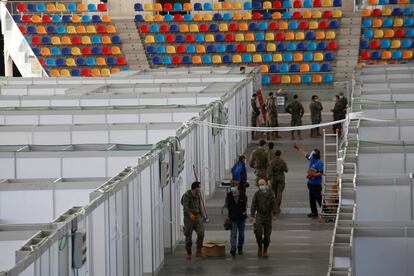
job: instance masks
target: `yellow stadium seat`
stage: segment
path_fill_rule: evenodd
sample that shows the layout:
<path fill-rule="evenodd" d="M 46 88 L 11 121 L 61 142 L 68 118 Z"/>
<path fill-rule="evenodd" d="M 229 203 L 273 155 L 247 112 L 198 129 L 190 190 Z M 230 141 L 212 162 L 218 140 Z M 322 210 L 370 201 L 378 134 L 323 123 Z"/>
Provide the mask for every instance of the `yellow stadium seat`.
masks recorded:
<path fill-rule="evenodd" d="M 84 12 L 88 12 L 88 9 L 86 5 L 82 3 L 78 3 L 77 6 L 77 11 L 82 13 Z"/>
<path fill-rule="evenodd" d="M 395 33 L 394 34 L 394 30 L 392 29 L 386 29 L 385 31 L 385 35 L 384 33 L 383 36 L 385 38 L 393 38 Z M 375 32 L 379 31 L 383 33 L 382 30 L 376 30 Z M 377 34 L 380 36 L 381 34 L 382 33 Z M 375 38 L 375 34 L 374 32 L 374 36 Z"/>
<path fill-rule="evenodd" d="M 380 28 L 382 27 L 382 23 L 383 23 L 382 19 L 373 19 L 372 22 L 372 27 L 375 28 Z"/>
<path fill-rule="evenodd" d="M 279 24 L 279 30 L 287 30 L 289 29 L 288 24 L 286 21 L 280 21 Z"/>
<path fill-rule="evenodd" d="M 99 66 L 105 66 L 107 65 L 106 62 L 105 58 L 101 57 L 97 57 L 96 60 L 96 64 Z"/>
<path fill-rule="evenodd" d="M 409 50 L 407 50 L 403 52 L 403 59 L 412 59 L 413 57 L 413 52 Z"/>
<path fill-rule="evenodd" d="M 290 84 L 291 82 L 291 77 L 288 75 L 283 75 L 281 78 L 281 83 L 284 84 Z"/>
<path fill-rule="evenodd" d="M 223 5 L 223 9 L 226 10 L 232 10 L 233 8 L 233 4 L 232 6 L 231 2 L 224 2 Z"/>
<path fill-rule="evenodd" d="M 50 13 L 56 12 L 56 8 L 55 4 L 50 4 L 52 3 L 48 4 L 47 5 L 47 11 Z"/>
<path fill-rule="evenodd" d="M 111 38 L 108 36 L 102 36 L 101 40 L 102 44 L 112 44 Z"/>
<path fill-rule="evenodd" d="M 312 83 L 322 83 L 322 76 L 318 74 L 316 74 L 312 76 Z"/>
<path fill-rule="evenodd" d="M 51 41 L 52 45 L 59 45 L 61 44 L 60 37 L 54 36 L 51 38 Z"/>
<path fill-rule="evenodd" d="M 205 35 L 205 42 L 215 42 L 215 40 L 214 35 L 210 34 L 206 34 L 208 35 Z"/>
<path fill-rule="evenodd" d="M 215 64 L 221 64 L 222 62 L 221 56 L 219 55 L 213 55 L 212 59 L 212 63 Z"/>
<path fill-rule="evenodd" d="M 314 30 L 319 29 L 319 25 L 318 21 L 310 21 L 309 24 L 309 29 Z"/>
<path fill-rule="evenodd" d="M 332 7 L 333 5 L 332 0 L 323 0 L 322 5 L 324 7 Z"/>
<path fill-rule="evenodd" d="M 148 3 L 144 4 L 144 11 L 152 11 L 153 9 L 153 8 L 152 4 Z"/>
<path fill-rule="evenodd" d="M 266 2 L 263 2 L 263 6 L 261 7 L 265 10 L 269 10 L 272 9 L 272 2 L 268 1 L 264 1 Z"/>
<path fill-rule="evenodd" d="M 283 60 L 282 55 L 280 54 L 274 54 L 273 57 L 273 62 L 282 62 Z"/>
<path fill-rule="evenodd" d="M 199 22 L 197 21 L 203 21 L 203 18 L 201 14 L 195 14 L 193 18 L 193 21 Z"/>
<path fill-rule="evenodd" d="M 235 20 L 242 20 L 242 16 L 239 12 L 235 12 L 233 15 L 232 19 Z"/>
<path fill-rule="evenodd" d="M 77 34 L 77 31 L 75 27 L 73 26 L 67 26 L 66 29 L 67 33 L 70 34 Z"/>
<path fill-rule="evenodd" d="M 246 33 L 245 36 L 245 41 L 255 41 L 255 37 L 254 33 Z"/>
<path fill-rule="evenodd" d="M 101 71 L 101 76 L 106 77 L 110 76 L 110 70 L 107 68 L 103 68 Z"/>
<path fill-rule="evenodd" d="M 44 56 L 50 56 L 51 54 L 50 49 L 45 47 L 42 47 L 41 50 L 41 55 Z"/>
<path fill-rule="evenodd" d="M 392 55 L 392 52 L 390 51 L 383 51 L 382 54 L 381 58 L 383 59 L 381 60 L 386 60 L 391 59 Z"/>
<path fill-rule="evenodd" d="M 311 19 L 312 18 L 312 14 L 311 11 L 307 10 L 306 10 L 304 11 L 303 12 L 303 18 L 306 19 Z"/>
<path fill-rule="evenodd" d="M 275 52 L 276 50 L 276 44 L 272 43 L 268 43 L 266 47 L 267 52 Z"/>
<path fill-rule="evenodd" d="M 319 40 L 324 40 L 325 38 L 325 33 L 323 31 L 320 31 L 316 32 L 316 39 Z"/>
<path fill-rule="evenodd" d="M 316 19 L 320 19 L 322 16 L 322 15 L 321 11 L 318 10 L 314 10 L 312 13 L 312 18 Z"/>
<path fill-rule="evenodd" d="M 302 53 L 294 53 L 293 60 L 295 62 L 301 62 L 303 61 L 303 57 Z"/>
<path fill-rule="evenodd" d="M 392 14 L 393 9 L 391 8 L 386 7 L 384 8 L 383 8 L 382 12 L 382 16 L 391 16 Z"/>
<path fill-rule="evenodd" d="M 91 39 L 89 36 L 82 36 L 81 41 L 83 45 L 85 45 L 92 44 Z"/>
<path fill-rule="evenodd" d="M 282 14 L 279 12 L 273 12 L 272 15 L 272 19 L 275 20 L 280 20 L 282 18 Z"/>
<path fill-rule="evenodd" d="M 399 40 L 392 40 L 391 47 L 392 49 L 396 49 L 401 48 L 401 41 Z"/>
<path fill-rule="evenodd" d="M 107 28 L 107 33 L 112 34 L 116 33 L 117 31 L 115 26 L 113 25 L 108 25 Z"/>
<path fill-rule="evenodd" d="M 219 31 L 222 32 L 227 32 L 228 30 L 228 25 L 226 23 L 223 23 L 219 24 Z"/>
<path fill-rule="evenodd" d="M 261 65 L 261 73 L 265 74 L 269 72 L 269 70 L 268 65 Z"/>
<path fill-rule="evenodd" d="M 300 64 L 300 72 L 309 72 L 310 70 L 309 64 Z"/>
<path fill-rule="evenodd" d="M 159 12 L 161 12 L 163 9 L 161 3 L 155 3 L 153 6 L 153 10 Z"/>
<path fill-rule="evenodd" d="M 295 40 L 304 40 L 305 38 L 305 33 L 303 32 L 297 32 L 295 35 Z"/>
<path fill-rule="evenodd" d="M 184 3 L 183 7 L 184 11 L 188 11 L 186 12 L 192 11 L 193 8 L 191 3 Z"/>
<path fill-rule="evenodd" d="M 91 76 L 94 77 L 100 77 L 101 75 L 101 74 L 100 70 L 96 68 L 92 68 L 91 71 Z"/>
<path fill-rule="evenodd" d="M 196 33 L 199 32 L 199 29 L 197 24 L 190 24 L 189 28 L 190 32 Z"/>
<path fill-rule="evenodd" d="M 106 23 L 110 23 L 111 21 L 111 20 L 110 16 L 106 15 L 103 15 L 101 19 L 102 21 L 102 22 Z"/>
<path fill-rule="evenodd" d="M 233 10 L 242 10 L 242 6 L 240 2 L 236 2 L 231 6 L 233 6 Z"/>
<path fill-rule="evenodd" d="M 399 0 L 399 4 L 410 4 L 410 1 L 408 0 Z"/>
<path fill-rule="evenodd" d="M 378 0 L 368 0 L 368 5 L 378 5 Z"/>
<path fill-rule="evenodd" d="M 60 12 L 66 12 L 67 10 L 65 4 L 61 3 L 58 3 L 56 7 L 57 7 L 57 11 Z"/>
<path fill-rule="evenodd" d="M 147 35 L 145 38 L 145 43 L 149 44 L 151 43 L 155 43 L 155 39 L 153 35 Z"/>
<path fill-rule="evenodd" d="M 176 50 L 174 46 L 172 45 L 168 45 L 166 48 L 166 52 L 169 54 L 175 54 L 176 52 Z"/>
<path fill-rule="evenodd" d="M 111 51 L 112 55 L 118 55 L 122 54 L 122 53 L 121 49 L 117 46 L 115 46 L 111 48 Z"/>
<path fill-rule="evenodd" d="M 55 69 L 51 69 L 53 70 L 50 70 L 50 76 L 53 77 L 60 77 L 60 73 L 59 70 Z"/>
<path fill-rule="evenodd" d="M 113 74 L 121 71 L 119 70 L 121 69 L 114 67 L 116 68 L 111 68 L 111 74 Z"/>
<path fill-rule="evenodd" d="M 72 22 L 75 23 L 82 23 L 82 21 L 81 17 L 75 14 L 75 15 L 72 16 Z"/>
<path fill-rule="evenodd" d="M 36 29 L 37 34 L 43 35 L 48 33 L 47 32 L 44 26 L 37 26 Z"/>
<path fill-rule="evenodd" d="M 288 41 L 295 40 L 295 33 L 293 32 L 286 32 L 285 35 L 285 40 Z"/>
<path fill-rule="evenodd" d="M 163 22 L 164 18 L 162 15 L 158 14 L 154 15 L 154 21 L 157 22 Z"/>
<path fill-rule="evenodd" d="M 233 55 L 232 60 L 233 63 L 241 63 L 242 61 L 242 59 L 240 55 Z"/>
<path fill-rule="evenodd" d="M 222 10 L 222 3 L 220 2 L 216 2 L 215 4 L 214 2 L 213 9 L 214 10 Z"/>
<path fill-rule="evenodd" d="M 244 34 L 242 33 L 237 33 L 235 37 L 235 41 L 240 42 L 244 41 Z"/>
<path fill-rule="evenodd" d="M 86 34 L 86 29 L 84 25 L 79 25 L 77 26 L 76 27 L 76 33 L 79 34 Z"/>
<path fill-rule="evenodd" d="M 402 27 L 404 24 L 404 22 L 402 18 L 394 18 L 393 26 L 396 27 Z"/>
<path fill-rule="evenodd" d="M 63 77 L 71 77 L 71 75 L 68 69 L 62 69 L 60 72 L 60 76 Z"/>
<path fill-rule="evenodd" d="M 63 36 L 61 39 L 61 44 L 64 45 L 71 45 L 72 43 L 70 37 L 66 36 Z"/>
<path fill-rule="evenodd" d="M 371 14 L 371 10 L 367 9 L 362 9 L 361 14 L 362 17 L 369 17 Z"/>
<path fill-rule="evenodd" d="M 383 30 L 375 30 L 374 33 L 374 38 L 382 38 L 384 37 L 384 33 Z"/>
<path fill-rule="evenodd" d="M 262 56 L 259 54 L 254 54 L 253 57 L 253 62 L 256 63 L 261 63 L 262 61 Z"/>
<path fill-rule="evenodd" d="M 195 64 L 202 64 L 202 61 L 201 56 L 196 56 L 198 55 L 192 57 L 192 63 Z"/>
<path fill-rule="evenodd" d="M 248 30 L 248 26 L 247 23 L 243 23 L 245 22 L 239 24 L 239 30 L 242 31 L 247 31 Z"/>
<path fill-rule="evenodd" d="M 69 67 L 73 67 L 77 66 L 75 60 L 72 58 L 67 58 L 66 61 L 66 65 Z"/>
<path fill-rule="evenodd" d="M 154 20 L 154 18 L 152 14 L 145 14 L 144 17 L 144 21 L 147 22 L 153 22 Z"/>
<path fill-rule="evenodd" d="M 205 13 L 203 16 L 203 20 L 206 21 L 212 21 L 212 17 L 211 13 Z"/>
<path fill-rule="evenodd" d="M 336 33 L 333 31 L 328 31 L 326 34 L 326 39 L 331 40 L 336 38 Z"/>
<path fill-rule="evenodd" d="M 32 21 L 32 23 L 41 23 L 42 21 L 41 17 L 37 15 L 33 15 L 31 19 Z"/>
<path fill-rule="evenodd" d="M 274 33 L 269 32 L 265 34 L 265 40 L 268 41 L 273 41 L 275 40 Z"/>
<path fill-rule="evenodd" d="M 186 24 L 180 24 L 179 29 L 180 32 L 183 33 L 189 32 L 189 26 Z"/>
<path fill-rule="evenodd" d="M 254 44 L 247 44 L 246 51 L 247 52 L 256 52 L 256 45 Z"/>
<path fill-rule="evenodd" d="M 293 75 L 291 78 L 291 83 L 294 84 L 300 84 L 301 82 L 301 76 L 299 75 Z"/>
<path fill-rule="evenodd" d="M 377 65 L 383 65 L 387 64 L 387 61 L 379 61 L 378 60 Z"/>
<path fill-rule="evenodd" d="M 313 59 L 315 60 L 313 61 L 320 62 L 324 60 L 324 56 L 323 53 L 317 52 L 319 53 L 315 53 Z"/>
<path fill-rule="evenodd" d="M 71 50 L 71 54 L 75 56 L 80 55 L 82 55 L 81 50 L 80 51 L 79 47 L 73 47 Z"/>
<path fill-rule="evenodd" d="M 246 12 L 242 15 L 242 19 L 245 20 L 251 20 L 252 18 L 252 16 L 250 12 Z"/>
<path fill-rule="evenodd" d="M 342 18 L 342 14 L 343 16 L 342 11 L 343 10 L 334 10 L 333 13 L 333 18 Z"/>
<path fill-rule="evenodd" d="M 206 50 L 204 45 L 196 45 L 196 52 L 198 53 L 202 53 L 202 54 L 206 53 Z"/>

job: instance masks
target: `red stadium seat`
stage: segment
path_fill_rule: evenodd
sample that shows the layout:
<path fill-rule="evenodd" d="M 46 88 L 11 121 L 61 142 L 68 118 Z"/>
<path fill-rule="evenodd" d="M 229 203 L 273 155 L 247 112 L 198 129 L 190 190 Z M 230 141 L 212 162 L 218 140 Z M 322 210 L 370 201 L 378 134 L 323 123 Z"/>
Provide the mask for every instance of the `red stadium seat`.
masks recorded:
<path fill-rule="evenodd" d="M 280 76 L 276 75 L 275 75 L 271 77 L 271 81 L 270 79 L 271 84 L 280 84 L 281 82 Z"/>
<path fill-rule="evenodd" d="M 322 7 L 322 1 L 320 0 L 314 0 L 313 3 L 313 7 Z"/>
<path fill-rule="evenodd" d="M 185 46 L 181 45 L 178 45 L 176 48 L 176 52 L 179 54 L 184 54 L 186 53 L 186 49 Z"/>
<path fill-rule="evenodd" d="M 182 61 L 180 56 L 173 56 L 172 59 L 172 63 L 174 64 L 178 64 L 176 65 L 182 64 Z"/>
<path fill-rule="evenodd" d="M 246 48 L 244 44 L 238 44 L 236 48 L 236 50 L 238 53 L 242 53 L 246 52 Z"/>
<path fill-rule="evenodd" d="M 268 27 L 269 30 L 278 30 L 279 28 L 278 23 L 274 21 L 270 23 Z"/>
<path fill-rule="evenodd" d="M 309 25 L 308 21 L 301 21 L 299 24 L 299 29 L 301 30 L 305 30 L 309 29 Z"/>
<path fill-rule="evenodd" d="M 328 43 L 328 50 L 337 50 L 338 48 L 337 42 L 336 41 L 332 41 Z"/>
<path fill-rule="evenodd" d="M 276 35 L 275 40 L 280 41 L 286 40 L 285 39 L 285 34 L 283 32 L 280 32 L 276 33 Z"/>
<path fill-rule="evenodd" d="M 127 63 L 124 57 L 118 57 L 117 60 L 117 65 L 127 65 Z"/>
<path fill-rule="evenodd" d="M 194 35 L 190 34 L 187 34 L 185 37 L 186 44 L 187 43 L 194 43 L 195 41 L 195 39 Z"/>
<path fill-rule="evenodd" d="M 371 16 L 373 16 L 377 17 L 381 16 L 382 12 L 381 9 L 374 9 L 373 11 L 372 9 Z"/>
<path fill-rule="evenodd" d="M 325 10 L 322 15 L 322 18 L 332 18 L 333 16 L 332 11 L 330 10 Z"/>
<path fill-rule="evenodd" d="M 380 47 L 380 42 L 377 40 L 372 40 L 370 43 L 370 49 L 379 49 Z"/>
<path fill-rule="evenodd" d="M 43 15 L 42 18 L 42 22 L 45 23 L 51 23 L 52 21 L 49 15 Z"/>
<path fill-rule="evenodd" d="M 261 13 L 257 12 L 253 12 L 252 19 L 255 20 L 261 20 L 262 18 L 262 17 Z"/>
<path fill-rule="evenodd" d="M 165 24 L 163 24 L 159 27 L 161 28 L 159 29 L 161 33 L 168 33 L 169 31 L 169 25 Z"/>
<path fill-rule="evenodd" d="M 175 38 L 174 35 L 166 35 L 165 39 L 167 43 L 174 43 L 175 42 Z"/>
<path fill-rule="evenodd" d="M 41 41 L 40 37 L 36 36 L 33 36 L 31 40 L 32 41 L 32 45 L 42 45 L 42 41 Z"/>
<path fill-rule="evenodd" d="M 23 15 L 21 18 L 21 21 L 24 23 L 31 23 L 31 16 L 27 15 Z"/>
<path fill-rule="evenodd" d="M 90 77 L 91 75 L 90 70 L 88 69 L 82 69 L 81 71 L 81 75 L 84 77 Z"/>
<path fill-rule="evenodd" d="M 302 1 L 300 0 L 295 0 L 293 4 L 293 8 L 302 8 Z"/>
<path fill-rule="evenodd" d="M 145 24 L 142 24 L 140 27 L 140 32 L 143 33 L 149 33 L 150 31 L 149 26 Z"/>
<path fill-rule="evenodd" d="M 395 31 L 395 33 L 394 37 L 397 38 L 404 38 L 405 36 L 405 30 L 403 29 L 399 29 Z"/>
<path fill-rule="evenodd" d="M 44 60 L 43 59 L 43 58 L 38 57 L 38 60 L 41 65 L 43 68 L 46 67 L 46 64 Z"/>
<path fill-rule="evenodd" d="M 281 1 L 277 0 L 272 3 L 272 8 L 275 9 L 280 9 L 282 8 L 282 4 Z"/>
<path fill-rule="evenodd" d="M 81 50 L 82 55 L 91 55 L 92 53 L 91 54 L 91 49 L 88 47 L 83 47 Z"/>
<path fill-rule="evenodd" d="M 228 34 L 226 34 L 225 37 L 225 41 L 228 42 L 234 42 L 235 40 L 234 34 L 230 33 Z"/>
<path fill-rule="evenodd" d="M 164 11 L 168 12 L 173 10 L 173 7 L 171 3 L 165 3 L 164 6 Z"/>
<path fill-rule="evenodd" d="M 209 27 L 208 24 L 202 23 L 204 24 L 200 24 L 199 28 L 199 32 L 207 32 L 209 31 Z"/>
<path fill-rule="evenodd" d="M 232 23 L 230 24 L 229 25 L 229 29 L 228 27 L 229 31 L 238 31 L 238 29 L 239 29 L 237 24 L 233 23 Z"/>
<path fill-rule="evenodd" d="M 21 32 L 23 35 L 27 34 L 27 32 L 25 26 L 19 25 L 18 27 Z"/>
<path fill-rule="evenodd" d="M 370 58 L 370 52 L 361 52 L 360 55 L 360 59 L 363 60 L 369 60 Z"/>
<path fill-rule="evenodd" d="M 323 20 L 319 22 L 319 29 L 327 29 L 329 28 L 329 24 L 328 21 L 324 20 Z"/>
<path fill-rule="evenodd" d="M 71 39 L 72 44 L 74 45 L 78 45 L 82 44 L 81 39 L 79 36 L 73 36 Z"/>
<path fill-rule="evenodd" d="M 106 46 L 104 47 L 103 47 L 101 51 L 103 55 L 111 55 L 112 54 L 110 48 Z"/>
<path fill-rule="evenodd" d="M 293 12 L 292 18 L 295 19 L 301 19 L 303 18 L 303 14 L 299 11 L 294 11 L 296 12 Z"/>
<path fill-rule="evenodd" d="M 179 14 L 175 14 L 174 17 L 174 22 L 182 22 L 183 20 L 183 15 Z"/>
<path fill-rule="evenodd" d="M 17 12 L 18 12 L 22 13 L 27 12 L 27 8 L 25 4 L 21 3 L 17 4 L 16 8 Z"/>
<path fill-rule="evenodd" d="M 101 3 L 97 5 L 97 10 L 100 12 L 106 12 L 107 10 L 107 8 L 105 4 Z"/>
<path fill-rule="evenodd" d="M 97 33 L 99 34 L 103 34 L 107 33 L 106 27 L 102 25 L 98 25 L 96 28 Z"/>

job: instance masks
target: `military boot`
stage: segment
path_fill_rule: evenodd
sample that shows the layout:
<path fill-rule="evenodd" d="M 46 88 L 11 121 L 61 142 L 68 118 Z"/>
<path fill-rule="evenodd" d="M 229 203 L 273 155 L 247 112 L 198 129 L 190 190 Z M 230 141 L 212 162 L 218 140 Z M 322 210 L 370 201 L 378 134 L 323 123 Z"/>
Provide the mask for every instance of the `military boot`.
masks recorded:
<path fill-rule="evenodd" d="M 268 252 L 268 246 L 265 246 L 263 250 L 262 256 L 265 258 L 268 258 L 269 256 L 267 250 Z"/>
<path fill-rule="evenodd" d="M 205 256 L 202 251 L 201 249 L 197 249 L 196 253 L 196 257 L 199 258 L 204 258 Z"/>
<path fill-rule="evenodd" d="M 258 257 L 262 257 L 263 255 L 262 247 L 260 245 L 258 248 Z"/>
<path fill-rule="evenodd" d="M 192 258 L 192 253 L 191 248 L 188 248 L 186 249 L 187 253 L 186 259 L 189 260 L 193 259 Z"/>

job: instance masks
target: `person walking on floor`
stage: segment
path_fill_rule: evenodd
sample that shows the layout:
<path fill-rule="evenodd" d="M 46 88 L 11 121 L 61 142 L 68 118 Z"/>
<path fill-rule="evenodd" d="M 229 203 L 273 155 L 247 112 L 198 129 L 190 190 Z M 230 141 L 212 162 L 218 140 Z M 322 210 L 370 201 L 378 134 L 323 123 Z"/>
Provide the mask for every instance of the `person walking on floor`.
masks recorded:
<path fill-rule="evenodd" d="M 275 95 L 271 92 L 270 91 L 269 96 L 269 97 L 266 103 L 267 115 L 268 115 L 267 126 L 270 127 L 278 127 L 278 114 L 274 96 Z M 280 138 L 280 137 L 277 131 L 273 131 L 275 132 L 268 132 L 267 134 L 267 138 L 268 140 Z"/>
<path fill-rule="evenodd" d="M 231 170 L 232 176 L 232 180 L 238 182 L 241 190 L 246 191 L 247 185 L 247 174 L 245 162 L 246 162 L 246 156 L 244 155 L 240 155 L 238 160 L 239 161 L 235 163 Z"/>
<path fill-rule="evenodd" d="M 274 144 L 273 142 L 269 142 L 268 145 L 268 164 L 270 164 L 270 163 L 275 157 L 276 149 L 274 148 Z"/>
<path fill-rule="evenodd" d="M 260 140 L 259 144 L 259 148 L 253 151 L 251 158 L 249 163 L 251 167 L 255 169 L 256 180 L 256 184 L 257 184 L 259 179 L 263 178 L 267 178 L 266 177 L 268 162 L 268 157 L 267 152 L 265 148 L 266 142 L 265 140 Z"/>
<path fill-rule="evenodd" d="M 286 108 L 286 112 L 290 114 L 291 114 L 291 126 L 301 126 L 302 124 L 302 118 L 304 114 L 304 108 L 302 104 L 301 104 L 299 100 L 299 97 L 296 93 L 293 97 L 293 102 L 290 103 Z M 297 130 L 298 138 L 300 140 L 302 139 L 300 130 Z M 295 139 L 294 130 L 291 131 L 292 140 L 294 140 Z"/>
<path fill-rule="evenodd" d="M 244 236 L 245 228 L 245 221 L 247 217 L 247 197 L 245 191 L 243 191 L 237 182 L 233 181 L 229 192 L 226 197 L 226 205 L 228 209 L 228 216 L 232 224 L 231 225 L 230 241 L 231 247 L 230 254 L 234 257 L 236 254 L 236 248 L 239 255 L 243 255 Z"/>
<path fill-rule="evenodd" d="M 267 174 L 269 182 L 275 194 L 277 210 L 276 214 L 278 215 L 282 212 L 280 208 L 282 200 L 282 195 L 285 188 L 285 174 L 289 171 L 286 163 L 281 157 L 282 152 L 280 150 L 276 150 L 275 154 L 275 158 L 270 162 L 268 169 L 268 174 Z"/>
<path fill-rule="evenodd" d="M 257 95 L 258 94 L 254 93 L 250 101 L 252 110 L 251 119 L 251 126 L 253 127 L 257 127 L 258 125 L 258 118 L 260 114 L 260 110 L 258 106 L 257 105 Z M 254 131 L 251 132 L 252 140 L 253 140 L 257 138 L 257 133 Z"/>
<path fill-rule="evenodd" d="M 335 95 L 335 103 L 334 107 L 331 111 L 333 112 L 333 121 L 335 121 L 342 120 L 344 117 L 343 109 L 344 111 L 344 109 L 340 100 L 340 99 L 339 95 Z M 333 133 L 339 132 L 338 133 L 339 136 L 342 131 L 342 123 L 337 123 L 333 125 Z"/>
<path fill-rule="evenodd" d="M 202 250 L 203 243 L 204 237 L 204 229 L 203 214 L 201 202 L 200 182 L 193 182 L 191 186 L 191 190 L 189 190 L 183 195 L 181 199 L 181 203 L 183 206 L 184 220 L 184 224 L 185 246 L 187 253 L 187 260 L 191 260 L 192 256 L 192 232 L 195 231 L 197 235 L 196 248 L 196 257 L 204 257 Z"/>
<path fill-rule="evenodd" d="M 276 208 L 276 204 L 275 195 L 271 188 L 264 179 L 259 179 L 258 184 L 259 190 L 254 194 L 251 206 L 251 215 L 254 225 L 254 231 L 256 239 L 258 246 L 258 257 L 268 257 L 268 248 L 270 244 L 270 238 L 272 231 L 272 217 L 275 221 L 277 212 Z"/>
<path fill-rule="evenodd" d="M 312 100 L 309 106 L 311 115 L 311 120 L 312 124 L 320 124 L 322 120 L 321 115 L 321 113 L 323 109 L 323 107 L 317 95 L 313 95 L 312 98 Z M 311 132 L 310 137 L 315 138 L 321 135 L 319 127 L 311 129 Z"/>

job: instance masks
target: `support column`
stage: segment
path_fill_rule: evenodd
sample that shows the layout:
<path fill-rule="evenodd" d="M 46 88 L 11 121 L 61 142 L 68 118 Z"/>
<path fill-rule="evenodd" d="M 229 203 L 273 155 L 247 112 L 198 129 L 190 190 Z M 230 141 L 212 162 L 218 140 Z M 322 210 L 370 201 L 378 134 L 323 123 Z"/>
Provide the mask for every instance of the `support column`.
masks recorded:
<path fill-rule="evenodd" d="M 13 77 L 13 61 L 10 55 L 5 48 L 4 53 L 4 57 L 5 75 L 7 77 Z"/>

